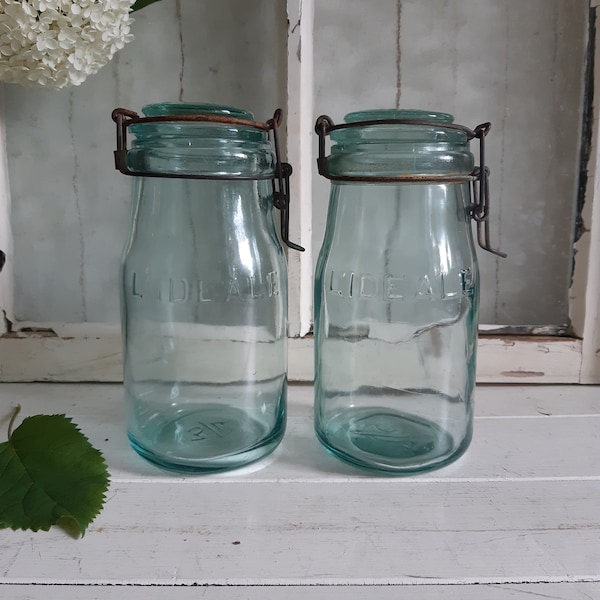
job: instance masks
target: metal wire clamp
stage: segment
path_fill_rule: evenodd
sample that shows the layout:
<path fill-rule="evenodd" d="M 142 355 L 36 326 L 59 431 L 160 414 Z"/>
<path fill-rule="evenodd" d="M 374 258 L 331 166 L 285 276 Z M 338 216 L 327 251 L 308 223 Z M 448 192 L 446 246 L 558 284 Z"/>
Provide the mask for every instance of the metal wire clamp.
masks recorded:
<path fill-rule="evenodd" d="M 303 247 L 289 241 L 289 207 L 290 203 L 289 178 L 292 172 L 291 165 L 281 160 L 278 130 L 282 120 L 282 109 L 277 109 L 272 118 L 265 122 L 254 121 L 219 115 L 202 113 L 172 115 L 149 117 L 140 117 L 136 112 L 123 108 L 116 108 L 112 113 L 112 118 L 116 125 L 117 148 L 114 152 L 115 168 L 125 175 L 141 177 L 192 179 L 229 180 L 272 180 L 273 188 L 273 204 L 280 212 L 280 225 L 282 241 L 290 248 L 300 251 L 304 251 Z M 268 132 L 272 131 L 276 162 L 273 174 L 257 175 L 223 174 L 205 174 L 172 172 L 162 173 L 150 171 L 133 171 L 128 167 L 127 129 L 131 124 L 150 123 L 162 123 L 202 122 L 249 127 Z"/>
<path fill-rule="evenodd" d="M 355 122 L 335 125 L 332 119 L 325 114 L 316 119 L 315 130 L 319 138 L 319 148 L 317 161 L 318 171 L 321 175 L 333 181 L 339 181 L 363 183 L 433 183 L 437 184 L 460 183 L 471 183 L 473 202 L 469 209 L 470 217 L 477 223 L 477 243 L 483 249 L 502 258 L 507 256 L 504 252 L 493 248 L 490 243 L 489 212 L 490 201 L 489 190 L 489 170 L 485 165 L 485 139 L 491 127 L 491 123 L 487 122 L 479 125 L 473 130 L 462 125 L 415 119 L 387 119 Z M 407 125 L 426 126 L 453 130 L 465 133 L 468 140 L 479 139 L 479 148 L 480 166 L 475 168 L 471 174 L 454 173 L 440 174 L 408 174 L 393 176 L 345 176 L 331 174 L 328 167 L 325 144 L 326 136 L 333 131 L 352 128 L 384 125 Z"/>

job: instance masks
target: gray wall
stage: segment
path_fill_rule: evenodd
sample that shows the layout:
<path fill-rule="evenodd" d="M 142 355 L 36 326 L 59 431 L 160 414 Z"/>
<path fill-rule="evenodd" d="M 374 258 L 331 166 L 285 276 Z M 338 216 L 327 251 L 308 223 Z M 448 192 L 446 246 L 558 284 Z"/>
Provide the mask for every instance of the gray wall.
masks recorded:
<path fill-rule="evenodd" d="M 488 140 L 488 162 L 492 170 L 492 240 L 510 254 L 504 261 L 482 254 L 482 322 L 509 324 L 561 324 L 566 322 L 574 200 L 578 159 L 583 64 L 588 2 L 578 0 L 317 0 L 315 23 L 315 114 L 328 113 L 338 122 L 351 110 L 380 107 L 426 108 L 454 113 L 458 122 L 471 126 L 488 119 L 494 124 Z M 257 118 L 266 120 L 276 106 L 285 106 L 286 72 L 286 17 L 284 0 L 235 1 L 164 0 L 136 14 L 135 38 L 113 62 L 78 88 L 57 92 L 4 86 L 15 254 L 17 316 L 21 321 L 114 322 L 118 320 L 117 270 L 129 220 L 129 180 L 112 169 L 114 127 L 109 114 L 116 105 L 138 110 L 145 103 L 168 100 L 207 101 L 234 104 L 254 111 Z M 323 236 L 328 192 L 327 182 L 315 175 L 313 224 L 315 257 Z"/>
<path fill-rule="evenodd" d="M 568 321 L 567 293 L 570 279 L 572 226 L 578 166 L 583 76 L 588 1 L 580 0 L 379 0 L 369 3 L 359 0 L 317 1 L 315 63 L 316 84 L 315 113 L 327 113 L 339 123 L 350 110 L 385 107 L 420 108 L 453 113 L 459 123 L 472 127 L 484 121 L 492 121 L 492 130 L 488 137 L 487 161 L 491 169 L 493 243 L 510 254 L 505 260 L 480 252 L 482 280 L 481 322 L 507 324 L 562 324 Z M 317 178 L 314 188 L 314 248 L 317 253 L 325 221 L 328 184 Z"/>
<path fill-rule="evenodd" d="M 5 84 L 4 99 L 12 206 L 12 225 L 15 242 L 15 291 L 16 315 L 19 320 L 79 322 L 118 322 L 118 266 L 129 223 L 130 180 L 114 170 L 115 127 L 110 116 L 116 105 L 138 110 L 146 103 L 166 101 L 211 102 L 230 104 L 251 110 L 260 121 L 271 117 L 275 108 L 286 104 L 286 13 L 284 0 L 268 0 L 207 2 L 179 0 L 165 0 L 136 13 L 133 31 L 136 38 L 112 62 L 77 88 L 59 91 L 33 90 Z"/>

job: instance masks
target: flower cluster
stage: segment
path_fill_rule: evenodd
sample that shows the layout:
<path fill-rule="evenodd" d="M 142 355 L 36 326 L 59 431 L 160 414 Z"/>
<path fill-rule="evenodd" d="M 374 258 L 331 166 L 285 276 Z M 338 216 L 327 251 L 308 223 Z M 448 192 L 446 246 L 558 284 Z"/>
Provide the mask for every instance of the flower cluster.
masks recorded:
<path fill-rule="evenodd" d="M 130 33 L 132 0 L 0 0 L 0 81 L 24 85 L 29 87 L 42 86 L 61 88 L 71 85 L 79 85 L 90 75 L 95 73 L 113 58 L 114 54 L 134 38 Z"/>

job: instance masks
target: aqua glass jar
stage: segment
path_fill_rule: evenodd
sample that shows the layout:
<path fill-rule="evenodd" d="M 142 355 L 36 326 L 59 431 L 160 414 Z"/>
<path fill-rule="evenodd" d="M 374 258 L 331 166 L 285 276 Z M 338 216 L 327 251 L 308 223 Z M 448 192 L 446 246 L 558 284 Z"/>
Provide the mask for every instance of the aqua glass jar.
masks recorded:
<path fill-rule="evenodd" d="M 315 290 L 315 424 L 317 438 L 332 453 L 346 462 L 377 472 L 405 474 L 439 468 L 459 457 L 467 448 L 472 438 L 479 292 L 478 264 L 471 232 L 471 217 L 479 221 L 483 246 L 487 246 L 487 168 L 476 169 L 468 140 L 479 137 L 482 150 L 489 123 L 473 130 L 453 124 L 452 115 L 419 111 L 381 110 L 348 114 L 343 125 L 336 125 L 327 117 L 320 117 L 315 128 L 320 137 L 319 172 L 332 181 L 325 237 L 317 262 Z M 329 134 L 332 141 L 331 156 L 325 156 L 325 139 Z"/>
<path fill-rule="evenodd" d="M 274 222 L 274 206 L 282 209 L 283 231 L 287 236 L 287 179 L 292 169 L 273 155 L 268 132 L 276 137 L 280 111 L 268 123 L 255 122 L 251 113 L 230 107 L 202 104 L 165 104 L 146 105 L 143 118 L 128 110 L 116 109 L 112 115 L 117 124 L 116 168 L 133 177 L 131 232 L 122 257 L 121 291 L 126 419 L 130 443 L 139 454 L 163 467 L 179 471 L 211 472 L 239 467 L 265 456 L 277 446 L 284 434 L 286 419 L 287 360 L 286 345 L 287 285 L 285 257 Z M 128 150 L 127 132 L 136 136 Z"/>

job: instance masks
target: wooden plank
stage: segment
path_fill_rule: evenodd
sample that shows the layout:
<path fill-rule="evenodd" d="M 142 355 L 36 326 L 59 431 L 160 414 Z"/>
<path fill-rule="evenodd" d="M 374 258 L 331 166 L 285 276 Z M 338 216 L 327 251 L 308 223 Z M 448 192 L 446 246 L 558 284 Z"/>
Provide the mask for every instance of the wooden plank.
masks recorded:
<path fill-rule="evenodd" d="M 600 262 L 598 258 L 600 254 L 600 154 L 596 150 L 593 172 L 591 196 L 587 200 L 582 217 L 588 228 L 582 236 L 586 238 L 583 243 L 588 251 L 585 297 L 584 302 L 583 340 L 582 351 L 581 382 L 586 383 L 600 383 L 600 303 L 597 299 L 600 295 Z M 597 69 L 600 69 L 598 57 L 600 57 L 600 47 L 597 49 Z M 595 124 L 596 136 L 599 124 L 596 120 Z M 600 94 L 600 82 L 597 90 Z"/>
<path fill-rule="evenodd" d="M 289 267 L 289 335 L 294 337 L 307 335 L 312 323 L 313 283 L 312 236 L 312 181 L 314 168 L 313 155 L 314 122 L 313 105 L 314 88 L 313 67 L 313 42 L 314 0 L 287 0 L 288 30 L 287 59 L 287 150 L 288 160 L 295 170 L 290 180 L 290 240 L 304 247 L 304 252 L 289 250 L 287 254 Z"/>
<path fill-rule="evenodd" d="M 598 414 L 600 410 L 600 386 L 546 385 L 533 384 L 529 385 L 497 385 L 481 384 L 476 387 L 475 398 L 475 416 L 483 416 L 546 416 Z"/>
<path fill-rule="evenodd" d="M 476 387 L 475 417 L 565 416 L 600 414 L 600 386 L 528 385 L 500 385 L 482 384 Z M 73 384 L 19 383 L 0 384 L 0 407 L 5 408 L 8 404 L 19 403 L 39 411 L 48 406 L 76 415 L 95 416 L 99 419 L 114 422 L 122 413 L 123 386 L 119 384 L 77 383 Z M 313 404 L 313 386 L 303 384 L 291 384 L 288 388 L 288 412 L 290 416 L 311 418 Z"/>
<path fill-rule="evenodd" d="M 481 386 L 477 391 L 475 428 L 473 441 L 467 453 L 458 462 L 439 471 L 418 476 L 416 480 L 511 480 L 543 478 L 549 480 L 600 476 L 600 389 L 591 387 L 535 386 Z M 1 399 L 0 430 L 7 421 L 11 406 L 21 404 L 23 417 L 41 412 L 59 412 L 71 415 L 94 445 L 104 452 L 114 482 L 159 480 L 176 482 L 184 480 L 179 475 L 165 472 L 142 459 L 129 447 L 125 433 L 122 387 L 117 385 L 73 385 L 5 384 L 0 387 Z M 373 481 L 372 477 L 330 456 L 320 445 L 314 436 L 312 418 L 312 388 L 308 386 L 290 386 L 288 427 L 282 444 L 272 455 L 257 463 L 227 474 L 204 476 L 201 480 L 247 482 L 305 481 L 309 482 L 361 480 L 365 482 Z"/>
<path fill-rule="evenodd" d="M 75 338 L 47 337 L 37 337 L 33 336 L 21 339 L 0 337 L 0 381 L 122 381 L 122 357 L 120 336 L 109 335 L 107 336 L 83 336 Z"/>
<path fill-rule="evenodd" d="M 600 383 L 600 303 L 598 299 L 600 295 L 600 263 L 597 259 L 600 254 L 600 169 L 599 136 L 600 114 L 598 104 L 594 103 L 592 107 L 592 135 L 589 159 L 586 166 L 588 175 L 583 207 L 578 217 L 581 221 L 579 238 L 575 240 L 573 252 L 573 264 L 574 268 L 569 296 L 569 310 L 574 332 L 583 338 L 582 349 L 581 383 Z M 595 39 L 594 78 L 592 96 L 597 98 L 600 93 L 600 44 Z M 596 32 L 600 21 L 600 15 L 596 12 Z M 592 2 L 591 6 L 596 6 L 597 2 Z"/>
<path fill-rule="evenodd" d="M 251 600 L 280 600 L 284 597 L 290 600 L 330 600 L 337 597 L 346 600 L 364 600 L 366 596 L 382 600 L 480 600 L 529 600 L 533 597 L 551 598 L 563 600 L 589 600 L 600 595 L 600 583 L 554 583 L 517 585 L 507 584 L 452 585 L 378 586 L 342 586 L 338 587 L 308 586 L 238 587 L 229 585 L 221 587 L 206 587 L 202 588 L 181 586 L 156 587 L 146 586 L 51 586 L 13 585 L 0 588 L 0 597 L 3 591 L 12 600 L 163 600 L 167 597 L 176 600 Z"/>
<path fill-rule="evenodd" d="M 315 442 L 311 421 L 312 389 L 308 386 L 290 386 L 290 424 L 282 448 L 255 469 L 242 470 L 226 476 L 181 477 L 156 470 L 128 449 L 122 429 L 121 385 L 79 385 L 7 384 L 0 386 L 3 428 L 11 405 L 21 402 L 25 416 L 34 412 L 65 412 L 75 417 L 89 437 L 105 451 L 112 477 L 106 506 L 82 540 L 74 541 L 59 529 L 44 533 L 3 531 L 0 558 L 0 597 L 22 600 L 44 598 L 144 598 L 172 597 L 239 598 L 297 598 L 366 597 L 456 600 L 524 598 L 534 594 L 571 600 L 597 597 L 600 592 L 600 470 L 597 459 L 600 449 L 600 395 L 597 388 L 577 386 L 479 386 L 475 442 L 463 460 L 442 471 L 418 477 L 399 479 L 364 476 L 327 455 Z"/>
<path fill-rule="evenodd" d="M 8 168 L 5 149 L 6 145 L 5 119 L 2 109 L 4 99 L 3 95 L 4 91 L 0 87 L 0 249 L 6 254 L 6 263 L 0 274 L 0 335 L 7 331 L 7 324 L 6 319 L 14 320 L 13 257 L 13 239 L 10 221 L 10 198 L 8 174 Z"/>
<path fill-rule="evenodd" d="M 541 338 L 533 336 L 480 336 L 478 350 L 477 382 L 514 383 L 578 383 L 580 377 L 581 355 L 581 340 L 565 338 Z"/>
<path fill-rule="evenodd" d="M 120 329 L 117 325 L 89 324 L 25 323 L 20 325 L 35 329 L 44 328 L 55 333 L 23 333 L 0 337 L 0 381 L 13 382 L 47 381 L 66 382 L 96 381 L 105 382 L 117 382 L 122 380 L 122 362 Z M 551 338 L 491 336 L 481 336 L 478 345 L 477 381 L 483 383 L 578 383 L 580 378 L 582 340 L 567 338 Z M 311 382 L 314 376 L 313 353 L 313 337 L 289 339 L 288 364 L 289 380 Z"/>
<path fill-rule="evenodd" d="M 600 481 L 478 482 L 466 483 L 388 480 L 365 484 L 358 482 L 237 484 L 232 481 L 219 484 L 189 477 L 185 482 L 112 483 L 105 508 L 83 539 L 75 542 L 59 530 L 44 533 L 4 532 L 0 568 L 0 583 L 175 585 L 383 585 L 565 582 L 600 581 Z"/>

